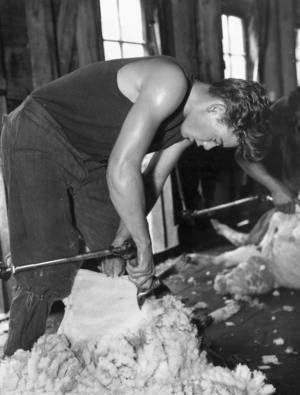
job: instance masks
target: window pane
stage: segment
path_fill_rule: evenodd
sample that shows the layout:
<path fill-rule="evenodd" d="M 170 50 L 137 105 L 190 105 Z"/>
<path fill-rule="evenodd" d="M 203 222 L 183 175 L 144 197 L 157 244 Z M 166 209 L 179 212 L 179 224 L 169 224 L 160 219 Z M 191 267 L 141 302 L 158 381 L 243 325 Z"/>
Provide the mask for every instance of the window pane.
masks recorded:
<path fill-rule="evenodd" d="M 230 52 L 236 54 L 244 54 L 244 48 L 243 29 L 242 22 L 241 18 L 231 16 L 228 17 L 229 26 L 230 48 Z"/>
<path fill-rule="evenodd" d="M 122 49 L 123 47 L 123 56 L 124 58 L 137 57 L 141 57 L 145 55 L 143 45 L 139 44 L 130 44 L 124 43 Z"/>
<path fill-rule="evenodd" d="M 225 78 L 229 78 L 231 77 L 230 60 L 230 56 L 228 55 L 224 54 L 223 58 L 224 58 L 225 65 L 224 76 Z"/>
<path fill-rule="evenodd" d="M 231 58 L 231 63 L 232 73 L 232 77 L 233 75 L 235 79 L 236 78 L 246 79 L 246 64 L 245 59 L 243 56 L 239 56 L 233 55 Z"/>
<path fill-rule="evenodd" d="M 118 13 L 117 0 L 100 0 L 101 14 L 102 34 L 104 39 L 109 39 L 116 40 L 120 39 L 119 23 L 118 18 Z"/>
<path fill-rule="evenodd" d="M 225 53 L 229 53 L 229 48 L 228 33 L 229 35 L 228 28 L 228 18 L 226 15 L 222 15 L 222 24 L 223 42 L 223 52 Z"/>
<path fill-rule="evenodd" d="M 296 32 L 296 48 L 295 53 L 297 61 L 298 60 L 300 60 L 300 29 L 297 29 Z"/>
<path fill-rule="evenodd" d="M 140 0 L 119 0 L 119 7 L 121 30 L 121 36 L 122 40 L 127 41 L 139 42 L 143 42 L 143 33 L 141 11 Z"/>
<path fill-rule="evenodd" d="M 105 60 L 115 59 L 117 58 L 121 58 L 121 50 L 120 45 L 118 42 L 114 42 L 104 41 L 104 46 Z"/>

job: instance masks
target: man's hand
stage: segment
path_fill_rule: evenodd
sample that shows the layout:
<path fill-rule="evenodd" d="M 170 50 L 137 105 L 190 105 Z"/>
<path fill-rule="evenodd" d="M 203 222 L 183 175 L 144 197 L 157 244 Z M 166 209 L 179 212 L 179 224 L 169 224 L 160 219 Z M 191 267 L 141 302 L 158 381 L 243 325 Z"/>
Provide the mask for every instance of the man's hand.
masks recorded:
<path fill-rule="evenodd" d="M 283 184 L 281 184 L 277 189 L 271 192 L 272 193 L 273 203 L 277 210 L 278 210 L 287 214 L 293 214 L 295 211 L 295 205 L 300 203 L 299 201 L 289 189 Z"/>
<path fill-rule="evenodd" d="M 152 251 L 151 247 L 143 249 L 138 249 L 137 254 L 137 259 L 127 261 L 126 268 L 130 281 L 134 283 L 138 288 L 147 289 L 151 287 L 152 283 L 152 279 L 155 273 L 155 269 L 153 261 Z"/>
<path fill-rule="evenodd" d="M 260 162 L 248 162 L 243 159 L 239 157 L 236 157 L 236 161 L 247 174 L 262 185 L 269 190 L 272 195 L 274 205 L 276 208 L 278 210 L 288 214 L 293 214 L 295 211 L 295 205 L 299 203 L 298 199 L 294 196 L 292 192 L 279 180 L 271 175 L 264 165 Z"/>
<path fill-rule="evenodd" d="M 111 258 L 106 258 L 102 260 L 99 264 L 98 269 L 102 272 L 108 277 L 122 276 L 125 272 L 125 268 L 126 262 L 124 259 L 117 257 L 109 257 Z"/>

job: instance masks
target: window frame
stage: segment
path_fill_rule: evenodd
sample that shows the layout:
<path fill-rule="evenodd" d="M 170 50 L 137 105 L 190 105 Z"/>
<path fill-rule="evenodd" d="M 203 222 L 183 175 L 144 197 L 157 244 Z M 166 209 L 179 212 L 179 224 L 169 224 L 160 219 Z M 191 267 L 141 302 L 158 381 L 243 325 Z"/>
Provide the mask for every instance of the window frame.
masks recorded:
<path fill-rule="evenodd" d="M 226 16 L 228 22 L 228 17 L 232 16 L 241 19 L 243 33 L 244 49 L 244 53 L 241 55 L 244 57 L 245 61 L 245 78 L 246 80 L 249 76 L 249 72 L 248 67 L 249 56 L 247 30 L 245 18 L 239 13 L 234 12 L 230 12 L 230 10 L 226 10 L 226 12 L 222 9 L 221 16 L 221 17 Z M 235 54 L 231 52 L 227 53 L 224 52 L 224 49 L 222 45 L 223 60 L 224 64 L 224 75 L 225 73 L 225 68 L 226 64 L 225 62 L 224 55 L 227 55 L 231 59 Z M 223 28 L 222 30 L 222 42 L 223 40 Z M 235 78 L 235 75 L 231 77 Z M 229 42 L 229 37 L 228 40 Z"/>
<path fill-rule="evenodd" d="M 105 61 L 105 42 L 115 43 L 119 44 L 120 50 L 121 58 L 124 58 L 124 44 L 142 45 L 143 49 L 143 53 L 144 52 L 143 56 L 147 56 L 148 54 L 147 32 L 146 27 L 146 17 L 145 13 L 144 0 L 139 0 L 140 4 L 141 13 L 142 33 L 143 41 L 136 41 L 126 40 L 122 38 L 122 31 L 120 18 L 119 5 L 119 0 L 116 0 L 118 11 L 118 22 L 120 34 L 120 39 L 109 39 L 103 37 L 102 22 L 102 14 L 100 0 L 97 1 L 99 2 L 100 24 L 101 38 L 103 50 L 103 57 Z"/>
<path fill-rule="evenodd" d="M 240 0 L 236 1 L 228 0 L 221 0 L 221 14 L 230 15 L 238 17 L 242 19 L 243 26 L 244 30 L 244 36 L 246 63 L 246 79 L 253 79 L 253 70 L 255 66 L 251 58 L 250 53 L 250 32 L 249 28 L 251 24 L 251 20 L 253 15 L 253 2 L 248 0 Z"/>

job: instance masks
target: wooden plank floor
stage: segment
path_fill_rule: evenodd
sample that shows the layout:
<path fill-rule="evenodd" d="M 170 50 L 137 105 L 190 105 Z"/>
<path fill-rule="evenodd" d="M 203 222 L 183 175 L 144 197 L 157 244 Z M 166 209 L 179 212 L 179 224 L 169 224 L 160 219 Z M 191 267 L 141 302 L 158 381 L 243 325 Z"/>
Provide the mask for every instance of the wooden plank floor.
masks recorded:
<path fill-rule="evenodd" d="M 268 363 L 269 369 L 261 369 L 266 376 L 269 383 L 274 385 L 276 389 L 276 395 L 300 395 L 300 291 L 280 289 L 276 292 L 258 297 L 251 298 L 252 304 L 246 303 L 237 314 L 226 321 L 218 324 L 214 324 L 204 330 L 204 340 L 211 360 L 216 364 L 233 368 L 239 363 L 246 364 L 252 370 L 259 370 L 259 367 L 265 366 L 262 356 L 273 355 L 277 357 L 279 364 Z M 167 285 L 171 288 L 174 293 L 187 299 L 186 304 L 192 306 L 201 301 L 206 303 L 210 312 L 226 305 L 226 298 L 216 294 L 213 288 L 213 279 L 220 269 L 214 265 L 207 263 L 207 259 L 203 259 L 203 264 L 193 265 L 188 265 L 186 269 L 180 272 L 180 276 L 175 275 L 166 281 Z M 214 255 L 222 250 L 221 248 L 208 251 L 200 251 L 204 255 L 212 253 Z M 280 346 L 273 342 L 280 338 L 285 342 Z"/>

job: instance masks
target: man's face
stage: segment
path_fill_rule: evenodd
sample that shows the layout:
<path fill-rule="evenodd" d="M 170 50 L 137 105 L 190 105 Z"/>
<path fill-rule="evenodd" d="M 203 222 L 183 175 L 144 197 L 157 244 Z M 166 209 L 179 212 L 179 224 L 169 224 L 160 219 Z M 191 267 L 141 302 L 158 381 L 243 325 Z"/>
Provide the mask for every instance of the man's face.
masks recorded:
<path fill-rule="evenodd" d="M 238 141 L 237 136 L 233 133 L 234 129 L 228 126 L 220 120 L 220 115 L 217 113 L 203 111 L 202 113 L 198 113 L 190 114 L 185 120 L 182 126 L 181 133 L 184 138 L 196 143 L 197 146 L 203 146 L 204 149 L 209 150 L 217 146 L 224 147 L 238 147 Z"/>

